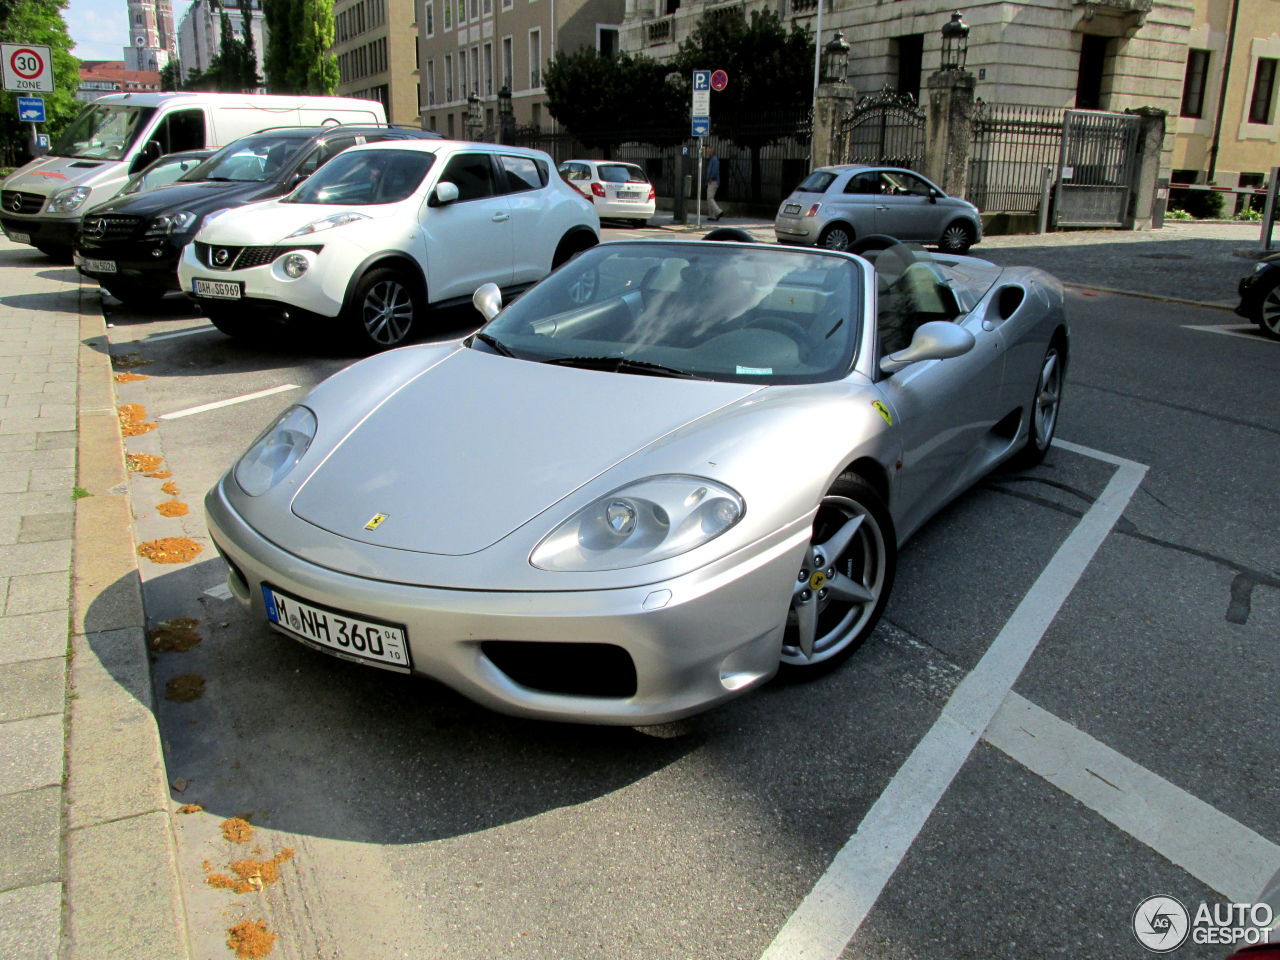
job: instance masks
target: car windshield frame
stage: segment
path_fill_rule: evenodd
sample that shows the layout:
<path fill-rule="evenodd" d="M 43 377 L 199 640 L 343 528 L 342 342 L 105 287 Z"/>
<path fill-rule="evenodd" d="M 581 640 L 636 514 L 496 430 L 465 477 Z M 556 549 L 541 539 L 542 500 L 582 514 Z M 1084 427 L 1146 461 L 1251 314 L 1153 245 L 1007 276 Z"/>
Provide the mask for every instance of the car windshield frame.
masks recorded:
<path fill-rule="evenodd" d="M 227 145 L 179 178 L 179 182 L 202 182 L 214 180 L 242 183 L 264 183 L 281 181 L 294 165 L 300 151 L 310 140 L 311 136 L 302 136 L 286 131 L 277 131 L 270 133 L 260 133 L 241 138 Z M 226 176 L 237 171 L 226 166 L 234 161 L 247 160 L 251 157 L 259 157 L 261 161 L 260 176 Z M 282 159 L 277 158 L 269 168 L 271 150 L 285 146 L 291 147 Z M 256 150 L 259 146 L 263 150 L 260 158 Z"/>
<path fill-rule="evenodd" d="M 692 241 L 620 241 L 592 247 L 550 275 L 492 318 L 468 346 L 522 360 L 622 373 L 761 385 L 809 384 L 842 380 L 855 368 L 863 337 L 867 263 L 840 253 L 773 246 Z"/>
<path fill-rule="evenodd" d="M 122 160 L 149 124 L 156 112 L 156 108 L 125 104 L 91 104 L 77 116 L 61 135 L 49 151 L 51 155 L 78 159 L 112 161 Z M 93 146 L 94 138 L 102 135 L 111 130 L 115 139 Z M 125 127 L 117 135 L 112 129 L 121 125 Z M 76 144 L 83 145 L 76 150 Z"/>
<path fill-rule="evenodd" d="M 332 206 L 348 206 L 361 207 L 386 205 L 400 202 L 411 196 L 419 189 L 437 160 L 436 151 L 416 150 L 393 147 L 381 147 L 374 149 L 349 148 L 332 158 L 280 202 Z M 421 171 L 395 171 L 390 165 L 398 161 L 408 164 L 421 164 Z M 388 174 L 396 175 L 400 184 L 393 189 L 386 185 L 392 181 L 383 179 Z"/>

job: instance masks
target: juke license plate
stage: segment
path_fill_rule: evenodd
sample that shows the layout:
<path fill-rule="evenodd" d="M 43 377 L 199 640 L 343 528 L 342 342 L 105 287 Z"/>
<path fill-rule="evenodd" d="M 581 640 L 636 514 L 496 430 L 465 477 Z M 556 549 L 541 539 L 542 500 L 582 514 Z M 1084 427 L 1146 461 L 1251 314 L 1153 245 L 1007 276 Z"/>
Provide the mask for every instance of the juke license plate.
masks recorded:
<path fill-rule="evenodd" d="M 411 666 L 405 627 L 359 616 L 299 600 L 264 583 L 262 588 L 268 619 L 288 633 L 346 659 L 374 662 L 407 671 Z"/>
<path fill-rule="evenodd" d="M 193 278 L 193 291 L 196 297 L 237 300 L 243 297 L 243 287 L 240 282 L 212 280 L 197 278 Z"/>

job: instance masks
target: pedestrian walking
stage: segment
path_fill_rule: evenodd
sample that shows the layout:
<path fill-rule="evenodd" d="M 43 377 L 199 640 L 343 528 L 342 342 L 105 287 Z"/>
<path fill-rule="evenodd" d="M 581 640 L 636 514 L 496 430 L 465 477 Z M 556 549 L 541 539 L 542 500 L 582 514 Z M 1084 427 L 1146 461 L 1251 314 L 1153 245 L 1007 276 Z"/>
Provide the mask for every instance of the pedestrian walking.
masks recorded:
<path fill-rule="evenodd" d="M 713 146 L 708 145 L 705 149 L 706 161 L 706 192 L 708 204 L 709 221 L 717 221 L 721 219 L 723 211 L 716 202 L 715 197 L 720 181 L 720 162 Z"/>

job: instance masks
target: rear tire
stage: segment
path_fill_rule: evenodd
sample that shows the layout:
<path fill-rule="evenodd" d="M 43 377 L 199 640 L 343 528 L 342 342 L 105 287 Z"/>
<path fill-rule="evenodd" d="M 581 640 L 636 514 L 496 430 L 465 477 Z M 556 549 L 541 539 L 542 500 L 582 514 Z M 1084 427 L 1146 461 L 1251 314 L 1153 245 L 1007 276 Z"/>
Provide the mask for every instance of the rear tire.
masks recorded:
<path fill-rule="evenodd" d="M 371 270 L 361 278 L 347 308 L 341 319 L 345 334 L 352 344 L 366 352 L 374 352 L 398 347 L 408 341 L 417 322 L 425 311 L 425 296 L 418 290 L 418 285 L 401 271 L 390 266 Z"/>
<path fill-rule="evenodd" d="M 851 247 L 855 240 L 855 235 L 853 229 L 842 223 L 835 223 L 826 227 L 819 237 L 817 245 L 827 249 L 846 251 Z"/>

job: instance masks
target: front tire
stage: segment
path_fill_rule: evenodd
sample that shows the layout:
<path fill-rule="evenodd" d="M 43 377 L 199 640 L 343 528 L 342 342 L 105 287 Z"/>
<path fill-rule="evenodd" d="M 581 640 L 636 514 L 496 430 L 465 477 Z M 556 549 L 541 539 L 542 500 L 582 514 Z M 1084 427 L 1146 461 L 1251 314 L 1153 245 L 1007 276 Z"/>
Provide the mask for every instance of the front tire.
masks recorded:
<path fill-rule="evenodd" d="M 1280 274 L 1271 281 L 1270 287 L 1258 298 L 1258 306 L 1254 320 L 1263 335 L 1276 340 L 1280 340 Z"/>
<path fill-rule="evenodd" d="M 424 312 L 424 298 L 419 292 L 416 284 L 395 268 L 380 268 L 371 271 L 361 278 L 343 318 L 347 333 L 357 347 L 370 352 L 394 348 L 407 342 L 417 321 Z"/>
<path fill-rule="evenodd" d="M 1047 350 L 1039 372 L 1035 391 L 1030 404 L 1027 442 L 1014 458 L 1013 465 L 1018 468 L 1029 468 L 1042 462 L 1050 449 L 1055 435 L 1060 406 L 1065 370 L 1065 354 L 1060 341 L 1054 340 Z"/>
<path fill-rule="evenodd" d="M 955 221 L 945 229 L 939 243 L 939 248 L 945 252 L 960 255 L 965 254 L 971 247 L 975 240 L 975 233 L 971 225 L 962 221 Z"/>
<path fill-rule="evenodd" d="M 844 660 L 863 644 L 877 625 L 889 597 L 896 570 L 896 538 L 890 513 L 874 488 L 857 473 L 842 474 L 823 498 L 815 515 L 811 540 L 795 582 L 780 655 L 780 675 L 788 680 L 816 676 Z"/>
<path fill-rule="evenodd" d="M 853 229 L 844 224 L 836 223 L 830 225 L 824 229 L 819 237 L 817 245 L 827 249 L 847 251 L 854 242 L 855 238 Z"/>

